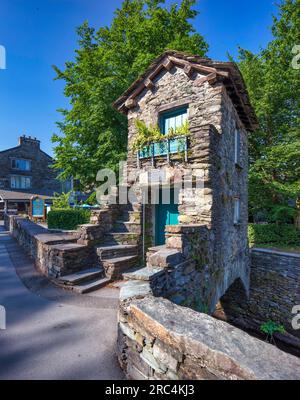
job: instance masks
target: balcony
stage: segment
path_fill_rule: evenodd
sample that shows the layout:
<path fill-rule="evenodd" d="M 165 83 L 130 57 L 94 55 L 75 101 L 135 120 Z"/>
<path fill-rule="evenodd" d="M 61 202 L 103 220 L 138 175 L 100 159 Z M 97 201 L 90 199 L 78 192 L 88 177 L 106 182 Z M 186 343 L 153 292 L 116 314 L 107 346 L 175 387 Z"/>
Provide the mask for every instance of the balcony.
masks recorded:
<path fill-rule="evenodd" d="M 144 149 L 139 150 L 137 154 L 138 164 L 140 163 L 140 160 L 151 158 L 153 165 L 155 157 L 166 156 L 168 162 L 169 162 L 171 154 L 184 153 L 185 162 L 187 162 L 188 150 L 188 136 L 184 135 L 183 136 L 179 136 L 171 138 L 163 139 L 159 141 L 151 143 L 143 148 Z"/>

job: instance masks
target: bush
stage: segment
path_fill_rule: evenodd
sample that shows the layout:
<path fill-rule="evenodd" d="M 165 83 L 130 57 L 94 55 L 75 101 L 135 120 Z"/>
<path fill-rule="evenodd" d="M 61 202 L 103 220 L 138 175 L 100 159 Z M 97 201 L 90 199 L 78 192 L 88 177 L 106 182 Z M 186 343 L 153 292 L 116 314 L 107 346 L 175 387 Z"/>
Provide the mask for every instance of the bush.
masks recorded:
<path fill-rule="evenodd" d="M 269 218 L 270 222 L 281 223 L 279 224 L 286 223 L 293 223 L 293 222 L 297 215 L 297 210 L 294 208 L 289 206 L 283 205 L 276 205 L 271 209 Z"/>
<path fill-rule="evenodd" d="M 248 236 L 250 245 L 268 244 L 273 245 L 293 245 L 300 246 L 300 230 L 291 224 L 283 224 L 279 225 L 275 224 L 248 224 Z"/>
<path fill-rule="evenodd" d="M 76 230 L 79 225 L 89 223 L 91 211 L 90 210 L 78 209 L 64 209 L 60 210 L 54 210 L 49 212 L 47 217 L 48 223 L 48 228 L 51 229 Z"/>
<path fill-rule="evenodd" d="M 96 192 L 93 192 L 88 198 L 85 203 L 91 206 L 94 206 L 98 204 L 97 198 L 96 196 Z"/>

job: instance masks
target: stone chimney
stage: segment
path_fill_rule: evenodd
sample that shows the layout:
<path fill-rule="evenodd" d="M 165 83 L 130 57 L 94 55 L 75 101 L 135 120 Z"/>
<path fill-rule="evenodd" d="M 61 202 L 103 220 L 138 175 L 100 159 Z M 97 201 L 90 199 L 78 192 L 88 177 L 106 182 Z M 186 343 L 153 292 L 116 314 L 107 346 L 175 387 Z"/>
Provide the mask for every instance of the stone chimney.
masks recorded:
<path fill-rule="evenodd" d="M 24 135 L 19 137 L 19 145 L 25 145 L 35 147 L 39 149 L 40 147 L 40 142 L 37 138 L 29 136 Z"/>

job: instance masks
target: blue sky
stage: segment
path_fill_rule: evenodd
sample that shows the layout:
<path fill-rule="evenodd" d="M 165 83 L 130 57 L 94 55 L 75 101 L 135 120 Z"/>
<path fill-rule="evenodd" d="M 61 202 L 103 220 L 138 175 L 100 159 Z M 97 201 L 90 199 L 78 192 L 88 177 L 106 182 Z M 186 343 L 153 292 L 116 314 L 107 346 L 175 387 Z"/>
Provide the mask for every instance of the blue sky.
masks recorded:
<path fill-rule="evenodd" d="M 91 26 L 98 28 L 103 25 L 109 25 L 115 9 L 121 4 L 121 0 L 0 0 L 0 45 L 5 46 L 7 55 L 7 70 L 0 70 L 0 150 L 16 145 L 18 137 L 22 134 L 34 136 L 41 140 L 43 150 L 52 155 L 51 134 L 58 131 L 55 124 L 61 117 L 56 110 L 69 104 L 63 95 L 63 83 L 53 80 L 55 74 L 51 66 L 56 65 L 63 68 L 64 62 L 72 59 L 77 44 L 75 30 L 84 20 L 88 20 Z M 255 52 L 265 45 L 271 38 L 270 27 L 272 23 L 272 15 L 276 12 L 275 1 L 269 0 L 199 0 L 196 7 L 201 13 L 195 23 L 196 29 L 203 35 L 210 46 L 209 57 L 221 60 L 227 60 L 227 52 L 236 57 L 238 45 Z"/>

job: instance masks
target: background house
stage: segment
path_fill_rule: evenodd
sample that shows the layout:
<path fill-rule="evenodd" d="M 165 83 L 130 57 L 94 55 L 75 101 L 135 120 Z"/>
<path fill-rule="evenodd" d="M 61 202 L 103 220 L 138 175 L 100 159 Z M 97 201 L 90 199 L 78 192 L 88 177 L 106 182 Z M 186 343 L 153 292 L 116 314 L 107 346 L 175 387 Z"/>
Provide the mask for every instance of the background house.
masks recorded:
<path fill-rule="evenodd" d="M 60 193 L 64 190 L 62 182 L 57 179 L 57 172 L 51 167 L 53 163 L 53 159 L 40 148 L 40 141 L 35 138 L 24 136 L 20 136 L 18 146 L 0 152 L 0 209 L 11 208 L 17 209 L 20 212 L 27 212 L 30 199 L 32 195 L 40 195 L 46 198 L 51 198 L 55 192 Z"/>

